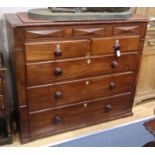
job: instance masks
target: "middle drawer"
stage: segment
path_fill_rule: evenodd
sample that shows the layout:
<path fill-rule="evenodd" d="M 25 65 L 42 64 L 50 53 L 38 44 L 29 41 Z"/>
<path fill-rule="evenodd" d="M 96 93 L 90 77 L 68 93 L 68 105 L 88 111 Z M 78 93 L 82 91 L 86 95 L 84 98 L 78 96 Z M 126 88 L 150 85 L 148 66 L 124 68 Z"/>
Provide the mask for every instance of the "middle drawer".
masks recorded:
<path fill-rule="evenodd" d="M 76 103 L 102 97 L 115 95 L 118 94 L 127 92 L 131 92 L 134 81 L 134 73 L 132 72 L 126 72 L 126 73 L 104 76 L 93 78 L 78 80 L 66 82 L 57 83 L 52 85 L 40 86 L 28 88 L 27 92 L 28 98 L 29 110 L 32 111 L 44 109 L 52 107 L 55 107 L 69 104 Z"/>
<path fill-rule="evenodd" d="M 92 57 L 89 59 L 84 58 L 82 59 L 67 60 L 51 62 L 33 63 L 28 63 L 27 66 L 27 82 L 28 86 L 47 84 L 59 81 L 76 79 L 80 78 L 84 78 L 94 76 L 101 76 L 105 74 L 114 73 L 118 72 L 133 71 L 137 69 L 137 66 L 139 62 L 139 54 L 135 54 L 131 53 L 133 54 L 125 54 L 118 58 L 114 56 L 100 56 Z"/>

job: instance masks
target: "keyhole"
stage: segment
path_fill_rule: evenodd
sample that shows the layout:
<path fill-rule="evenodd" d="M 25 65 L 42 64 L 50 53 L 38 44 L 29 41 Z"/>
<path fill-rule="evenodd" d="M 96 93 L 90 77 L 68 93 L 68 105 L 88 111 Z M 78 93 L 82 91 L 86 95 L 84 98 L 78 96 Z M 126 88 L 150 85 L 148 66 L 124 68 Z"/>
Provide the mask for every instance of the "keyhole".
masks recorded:
<path fill-rule="evenodd" d="M 88 84 L 91 82 L 87 81 L 85 83 L 86 85 L 90 85 Z"/>
<path fill-rule="evenodd" d="M 87 59 L 87 64 L 90 64 L 91 63 L 91 59 Z"/>
<path fill-rule="evenodd" d="M 84 105 L 85 109 L 86 108 L 88 104 L 86 102 Z"/>

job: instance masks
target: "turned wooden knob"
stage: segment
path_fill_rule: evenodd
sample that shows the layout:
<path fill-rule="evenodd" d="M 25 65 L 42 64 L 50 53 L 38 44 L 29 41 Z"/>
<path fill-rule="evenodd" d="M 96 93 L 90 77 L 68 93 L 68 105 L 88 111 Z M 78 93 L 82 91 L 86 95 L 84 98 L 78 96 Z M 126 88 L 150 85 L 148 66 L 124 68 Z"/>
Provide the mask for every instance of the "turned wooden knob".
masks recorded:
<path fill-rule="evenodd" d="M 118 66 L 118 62 L 117 61 L 113 61 L 112 63 L 112 67 L 115 68 Z"/>
<path fill-rule="evenodd" d="M 111 89 L 114 89 L 116 86 L 117 85 L 113 82 L 112 81 L 109 85 L 110 90 Z"/>
<path fill-rule="evenodd" d="M 62 97 L 62 93 L 60 92 L 56 92 L 55 95 L 55 99 L 58 99 Z"/>
<path fill-rule="evenodd" d="M 61 122 L 61 120 L 60 116 L 55 116 L 53 120 L 55 124 L 57 124 Z"/>
<path fill-rule="evenodd" d="M 62 52 L 60 48 L 60 47 L 59 43 L 57 46 L 56 44 L 56 48 L 54 52 L 55 57 L 58 57 L 62 55 Z"/>
<path fill-rule="evenodd" d="M 60 76 L 62 73 L 62 69 L 60 68 L 56 68 L 55 71 L 55 76 Z"/>
<path fill-rule="evenodd" d="M 105 112 L 110 112 L 112 109 L 112 105 L 108 104 L 110 105 L 108 105 L 105 107 L 104 108 Z"/>

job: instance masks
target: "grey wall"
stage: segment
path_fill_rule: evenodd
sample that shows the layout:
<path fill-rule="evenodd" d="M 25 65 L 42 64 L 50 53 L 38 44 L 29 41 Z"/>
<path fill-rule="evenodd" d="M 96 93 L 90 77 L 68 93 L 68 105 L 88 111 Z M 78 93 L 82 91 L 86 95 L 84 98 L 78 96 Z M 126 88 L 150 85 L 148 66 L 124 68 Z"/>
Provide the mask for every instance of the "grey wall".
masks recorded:
<path fill-rule="evenodd" d="M 8 47 L 7 42 L 7 37 L 6 32 L 5 19 L 3 15 L 7 13 L 25 12 L 30 9 L 31 9 L 33 8 L 23 7 L 0 7 L 0 52 L 2 52 L 3 53 L 5 62 L 8 70 L 7 74 L 8 92 L 9 92 L 8 99 L 10 102 L 11 108 L 13 112 L 14 106 L 12 92 L 12 85 L 10 75 L 9 57 Z"/>
<path fill-rule="evenodd" d="M 12 13 L 21 12 L 25 12 L 30 9 L 31 9 L 33 8 L 23 7 L 0 7 L 0 41 L 1 39 L 0 45 L 0 49 L 6 56 L 8 51 L 7 48 L 6 34 L 5 23 L 4 17 L 3 15 L 7 13 Z"/>

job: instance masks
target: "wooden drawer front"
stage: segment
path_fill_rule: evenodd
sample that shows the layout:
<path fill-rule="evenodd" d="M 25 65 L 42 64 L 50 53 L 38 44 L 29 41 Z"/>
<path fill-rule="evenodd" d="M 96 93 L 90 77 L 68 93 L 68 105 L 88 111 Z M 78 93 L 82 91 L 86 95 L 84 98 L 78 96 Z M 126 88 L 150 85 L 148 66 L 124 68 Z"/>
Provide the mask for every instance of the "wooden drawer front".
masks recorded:
<path fill-rule="evenodd" d="M 60 38 L 64 37 L 64 29 L 58 28 L 54 28 L 50 29 L 46 28 L 47 29 L 29 29 L 25 30 L 25 34 L 27 39 L 32 39 L 47 38 Z"/>
<path fill-rule="evenodd" d="M 4 99 L 3 95 L 0 95 L 0 110 L 4 109 Z"/>
<path fill-rule="evenodd" d="M 131 110 L 130 99 L 130 94 L 124 94 L 126 95 L 122 95 L 104 99 L 97 100 L 95 101 L 82 103 L 77 105 L 71 106 L 64 108 L 57 109 L 44 111 L 45 112 L 39 112 L 31 114 L 30 115 L 30 132 L 31 136 L 35 136 L 44 134 L 50 132 L 54 134 L 55 133 L 72 129 L 85 126 L 91 124 L 99 122 L 108 120 L 120 116 L 118 115 L 129 113 L 129 110 Z"/>
<path fill-rule="evenodd" d="M 86 27 L 82 28 L 82 27 L 77 28 L 73 28 L 72 34 L 74 37 L 77 36 L 105 36 L 105 31 L 106 33 L 104 25 L 103 27 L 91 27 L 87 28 L 89 27 L 85 28 Z"/>
<path fill-rule="evenodd" d="M 47 84 L 53 82 L 64 80 L 68 80 L 72 79 L 81 78 L 92 76 L 96 76 L 105 74 L 106 73 L 111 73 L 125 71 L 133 70 L 137 69 L 138 61 L 139 63 L 139 58 L 138 54 L 125 54 L 127 55 L 123 55 L 119 58 L 113 57 L 115 56 L 100 57 L 96 57 L 89 59 L 72 60 L 68 61 L 58 61 L 55 63 L 31 63 L 27 64 L 27 80 L 28 86 L 30 86 L 42 84 Z"/>
<path fill-rule="evenodd" d="M 113 26 L 112 31 L 112 35 L 125 35 L 123 34 L 128 35 L 136 35 L 140 34 L 140 26 L 138 25 L 133 25 L 129 26 L 131 25 L 124 26 L 120 25 L 121 26 L 115 25 L 117 26 Z"/>
<path fill-rule="evenodd" d="M 49 60 L 66 58 L 79 57 L 84 57 L 90 54 L 90 41 L 88 40 L 67 40 L 69 41 L 65 40 L 67 41 L 59 41 L 47 42 L 29 43 L 25 43 L 26 53 L 26 61 L 45 61 Z"/>
<path fill-rule="evenodd" d="M 28 95 L 29 107 L 30 111 L 40 110 L 41 109 L 59 106 L 69 104 L 75 103 L 92 99 L 97 98 L 106 97 L 104 96 L 109 96 L 121 93 L 132 91 L 132 88 L 134 80 L 134 75 L 132 72 L 128 72 L 126 73 L 125 73 L 109 76 L 100 77 L 87 79 L 85 80 L 67 82 L 54 84 L 54 85 L 42 87 L 39 87 L 28 89 Z"/>
<path fill-rule="evenodd" d="M 139 50 L 139 43 L 140 39 L 139 36 L 129 36 L 127 37 L 121 37 L 105 38 L 93 38 L 92 41 L 92 54 L 100 54 L 111 53 L 115 53 L 114 48 L 114 46 L 117 40 L 118 40 L 120 47 L 120 51 L 122 52 L 135 51 Z"/>
<path fill-rule="evenodd" d="M 2 80 L 0 77 L 0 95 L 3 91 Z"/>

